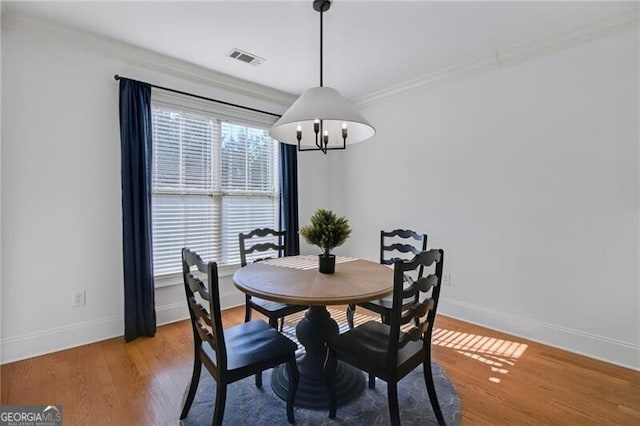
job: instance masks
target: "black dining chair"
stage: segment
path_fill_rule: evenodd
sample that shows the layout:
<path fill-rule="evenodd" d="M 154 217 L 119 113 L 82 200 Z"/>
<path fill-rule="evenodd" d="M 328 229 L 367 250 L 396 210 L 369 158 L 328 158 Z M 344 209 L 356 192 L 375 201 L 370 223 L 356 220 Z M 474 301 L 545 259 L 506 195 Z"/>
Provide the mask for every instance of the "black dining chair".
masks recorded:
<path fill-rule="evenodd" d="M 187 417 L 196 393 L 203 363 L 217 383 L 215 403 L 212 425 L 221 425 L 224 415 L 227 385 L 254 374 L 257 388 L 262 388 L 262 371 L 286 363 L 290 380 L 287 396 L 286 410 L 288 423 L 294 423 L 293 405 L 299 378 L 295 353 L 298 345 L 261 320 L 251 321 L 223 330 L 221 315 L 217 264 L 213 262 L 205 263 L 197 253 L 187 248 L 182 248 L 182 256 L 183 278 L 194 338 L 194 363 L 191 381 L 180 417 L 181 421 Z M 197 276 L 206 275 L 207 284 Z M 200 300 L 207 301 L 207 306 L 201 305 Z"/>
<path fill-rule="evenodd" d="M 419 234 L 412 230 L 404 229 L 397 229 L 392 231 L 386 231 L 382 230 L 380 233 L 380 263 L 386 265 L 392 265 L 398 259 L 410 259 L 427 248 L 427 234 Z M 392 306 L 392 296 L 358 304 L 357 305 L 379 314 L 383 323 L 389 324 L 389 316 Z M 349 304 L 346 313 L 349 328 L 354 328 L 354 317 L 356 309 L 356 304 Z M 409 275 L 405 275 L 405 284 L 410 284 L 411 281 L 422 276 L 422 267 L 417 272 L 417 276 L 413 277 Z"/>
<path fill-rule="evenodd" d="M 440 248 L 419 253 L 410 261 L 397 260 L 394 265 L 393 301 L 388 324 L 371 320 L 327 341 L 328 352 L 325 367 L 325 374 L 330 402 L 329 417 L 333 419 L 336 415 L 336 385 L 334 377 L 338 359 L 369 373 L 369 388 L 375 388 L 375 376 L 387 382 L 388 400 L 391 424 L 395 426 L 400 424 L 397 388 L 397 383 L 422 363 L 424 377 L 428 395 L 434 412 L 439 424 L 446 424 L 438 401 L 431 368 L 431 340 L 441 287 L 444 253 Z M 405 287 L 404 273 L 430 267 L 431 273 L 414 281 L 410 286 Z M 408 299 L 419 300 L 410 304 L 404 303 Z"/>
<path fill-rule="evenodd" d="M 248 257 L 256 253 L 262 253 L 261 257 L 257 258 L 254 255 L 252 261 L 259 261 L 274 257 L 281 257 L 285 255 L 287 231 L 279 231 L 269 228 L 254 229 L 248 233 L 239 233 L 239 243 L 241 263 L 241 267 L 248 265 Z M 282 330 L 284 323 L 284 317 L 299 312 L 307 310 L 308 306 L 288 304 L 266 300 L 245 294 L 245 322 L 251 321 L 251 313 L 252 309 L 259 312 L 267 317 L 271 326 L 277 329 L 278 320 L 280 320 L 280 330 Z"/>

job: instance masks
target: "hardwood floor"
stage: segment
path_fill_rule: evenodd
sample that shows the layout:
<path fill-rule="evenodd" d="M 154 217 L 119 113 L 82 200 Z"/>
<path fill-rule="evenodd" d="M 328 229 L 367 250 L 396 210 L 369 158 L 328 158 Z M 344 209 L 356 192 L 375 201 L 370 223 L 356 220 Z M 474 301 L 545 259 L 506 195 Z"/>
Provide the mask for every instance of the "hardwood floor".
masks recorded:
<path fill-rule="evenodd" d="M 546 425 L 551 424 L 582 425 L 597 424 L 640 425 L 640 373 L 445 317 L 440 315 L 435 324 L 434 357 L 451 377 L 459 393 L 462 407 L 462 424 Z M 189 323 L 184 321 L 159 328 L 156 338 L 143 338 L 127 344 L 120 338 L 105 341 L 1 366 L 1 404 L 62 404 L 64 425 L 177 425 L 183 392 L 189 381 L 192 367 L 192 337 Z M 223 321 L 228 326 L 243 322 L 243 307 L 224 311 Z M 430 409 L 429 403 L 425 403 L 425 410 Z"/>

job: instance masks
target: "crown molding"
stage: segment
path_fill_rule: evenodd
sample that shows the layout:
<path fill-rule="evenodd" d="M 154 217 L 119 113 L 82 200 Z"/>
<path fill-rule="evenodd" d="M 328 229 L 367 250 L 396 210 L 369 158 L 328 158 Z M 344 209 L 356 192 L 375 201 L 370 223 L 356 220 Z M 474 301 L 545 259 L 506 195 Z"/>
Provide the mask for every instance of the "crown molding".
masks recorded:
<path fill-rule="evenodd" d="M 7 28 L 27 28 L 63 37 L 68 42 L 92 52 L 99 51 L 113 58 L 145 69 L 206 86 L 213 86 L 234 92 L 238 94 L 273 102 L 286 108 L 297 99 L 296 95 L 244 80 L 178 59 L 129 44 L 28 14 L 15 12 L 6 7 L 2 14 L 3 25 Z M 569 48 L 587 42 L 637 28 L 640 21 L 640 8 L 635 4 L 631 10 L 561 32 L 549 37 L 528 42 L 496 51 L 490 55 L 429 73 L 415 79 L 391 86 L 354 99 L 353 103 L 360 109 L 367 108 L 408 92 L 439 86 L 512 65 Z"/>
<path fill-rule="evenodd" d="M 500 50 L 496 50 L 493 54 L 444 69 L 435 71 L 422 76 L 354 99 L 354 104 L 361 109 L 376 105 L 389 99 L 412 91 L 439 86 L 487 72 L 527 61 L 531 59 L 573 47 L 579 44 L 591 41 L 637 28 L 640 21 L 640 9 L 636 6 L 632 10 L 599 20 L 565 31 L 557 33 L 549 37 L 528 42 Z"/>
<path fill-rule="evenodd" d="M 206 86 L 212 86 L 253 98 L 257 98 L 287 107 L 296 100 L 296 95 L 225 74 L 185 61 L 113 39 L 29 14 L 14 11 L 7 9 L 2 16 L 2 23 L 9 29 L 28 29 L 35 32 L 40 32 L 46 38 L 52 36 L 60 38 L 66 43 L 86 50 L 92 54 L 99 52 L 114 59 L 124 62 L 128 65 L 137 66 L 148 70 Z M 114 75 L 119 70 L 114 70 Z"/>

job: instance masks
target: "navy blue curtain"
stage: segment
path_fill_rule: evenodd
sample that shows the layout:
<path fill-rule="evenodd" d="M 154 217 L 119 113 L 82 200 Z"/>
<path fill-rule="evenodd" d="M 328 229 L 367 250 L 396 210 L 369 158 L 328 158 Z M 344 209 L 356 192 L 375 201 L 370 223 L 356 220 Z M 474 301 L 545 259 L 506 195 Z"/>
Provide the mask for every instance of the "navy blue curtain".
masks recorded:
<path fill-rule="evenodd" d="M 281 168 L 280 191 L 281 196 L 280 201 L 280 228 L 287 231 L 287 241 L 285 251 L 285 255 L 291 256 L 300 254 L 299 234 L 298 205 L 297 155 L 297 147 L 294 145 L 280 143 L 280 164 Z"/>
<path fill-rule="evenodd" d="M 130 341 L 140 336 L 154 336 L 156 329 L 156 317 L 155 310 L 151 236 L 151 162 L 152 140 L 151 108 L 150 104 L 151 94 L 151 87 L 143 83 L 121 78 L 119 107 L 120 117 L 121 149 L 122 203 L 124 284 L 124 306 L 125 340 Z"/>

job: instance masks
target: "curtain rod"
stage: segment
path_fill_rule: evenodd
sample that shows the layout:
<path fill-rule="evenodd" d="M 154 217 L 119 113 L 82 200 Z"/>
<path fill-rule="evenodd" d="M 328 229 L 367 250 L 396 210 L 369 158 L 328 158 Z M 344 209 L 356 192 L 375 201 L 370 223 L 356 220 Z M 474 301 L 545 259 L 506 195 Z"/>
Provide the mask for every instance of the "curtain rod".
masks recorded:
<path fill-rule="evenodd" d="M 124 79 L 148 85 L 155 88 L 175 93 L 192 97 L 225 105 L 240 108 L 242 109 L 269 115 L 276 117 L 281 117 L 281 115 L 274 113 L 253 108 L 224 101 L 206 97 L 165 87 L 141 81 L 119 76 L 117 73 L 113 78 L 117 81 Z"/>

